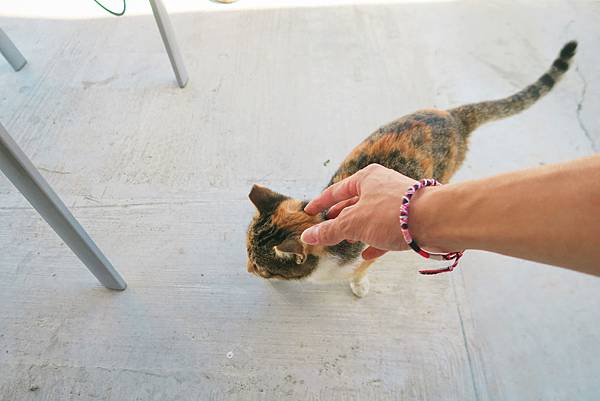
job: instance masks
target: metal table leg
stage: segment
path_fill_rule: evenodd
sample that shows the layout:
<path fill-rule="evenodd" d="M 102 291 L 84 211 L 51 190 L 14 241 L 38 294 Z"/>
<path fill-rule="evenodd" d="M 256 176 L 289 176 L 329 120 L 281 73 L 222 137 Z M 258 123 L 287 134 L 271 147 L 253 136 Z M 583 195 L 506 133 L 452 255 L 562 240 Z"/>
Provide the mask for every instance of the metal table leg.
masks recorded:
<path fill-rule="evenodd" d="M 0 27 L 0 51 L 15 71 L 19 71 L 27 62 L 23 55 L 19 51 L 10 39 L 4 32 Z"/>
<path fill-rule="evenodd" d="M 27 157 L 10 136 L 2 124 L 0 122 L 0 169 L 63 240 L 88 268 L 97 279 L 107 288 L 117 290 L 125 290 L 126 282 L 114 268 L 75 218 Z"/>
<path fill-rule="evenodd" d="M 183 59 L 179 50 L 170 21 L 169 16 L 161 0 L 149 0 L 152 8 L 155 19 L 170 60 L 173 69 L 180 88 L 184 88 L 188 81 L 188 75 L 183 62 Z"/>

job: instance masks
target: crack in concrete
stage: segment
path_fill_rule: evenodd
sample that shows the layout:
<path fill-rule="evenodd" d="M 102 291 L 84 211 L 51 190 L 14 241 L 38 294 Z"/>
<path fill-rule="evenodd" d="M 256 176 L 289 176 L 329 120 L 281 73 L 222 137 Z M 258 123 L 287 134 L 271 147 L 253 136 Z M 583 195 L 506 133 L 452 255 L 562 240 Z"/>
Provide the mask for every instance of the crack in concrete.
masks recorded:
<path fill-rule="evenodd" d="M 69 207 L 70 210 L 83 209 L 93 209 L 116 208 L 129 208 L 151 206 L 178 206 L 194 204 L 209 204 L 215 202 L 211 200 L 191 200 L 187 201 L 175 201 L 153 202 L 126 203 L 118 204 L 109 204 L 87 205 L 77 205 Z M 12 207 L 0 207 L 0 211 L 30 210 L 34 209 L 29 206 L 16 206 Z M 239 202 L 245 200 L 236 199 L 232 202 Z M 89 199 L 98 202 L 97 200 L 88 198 L 88 196 L 84 196 L 85 199 Z"/>
<path fill-rule="evenodd" d="M 120 374 L 121 373 L 129 373 L 165 379 L 174 379 L 179 384 L 184 383 L 184 379 L 178 372 L 157 373 L 146 370 L 139 369 L 118 367 L 90 366 L 85 366 L 74 364 L 62 364 L 49 362 L 45 362 L 40 364 L 31 364 L 26 372 L 30 378 L 33 376 L 31 372 L 34 368 L 43 369 L 48 368 L 57 370 L 62 369 L 73 369 L 83 371 L 87 371 L 94 369 L 111 374 L 114 373 Z"/>
<path fill-rule="evenodd" d="M 37 169 L 45 172 L 58 174 L 65 175 L 71 174 L 71 172 L 65 171 L 55 170 L 43 167 L 38 166 Z"/>
<path fill-rule="evenodd" d="M 587 82 L 583 74 L 577 66 L 576 70 L 577 74 L 581 80 L 583 85 L 580 97 L 577 104 L 576 114 L 578 123 L 580 127 L 586 137 L 590 143 L 591 147 L 594 152 L 598 151 L 597 147 L 594 140 L 585 125 L 582 118 L 581 114 L 587 91 Z"/>
<path fill-rule="evenodd" d="M 460 307 L 460 303 L 456 289 L 456 284 L 454 278 L 451 278 L 450 282 L 453 292 L 456 303 L 456 308 L 460 326 L 463 343 L 466 354 L 473 392 L 476 401 L 481 401 L 481 396 L 478 384 L 475 375 L 474 360 L 473 362 L 474 357 L 471 352 L 464 323 L 463 314 Z"/>

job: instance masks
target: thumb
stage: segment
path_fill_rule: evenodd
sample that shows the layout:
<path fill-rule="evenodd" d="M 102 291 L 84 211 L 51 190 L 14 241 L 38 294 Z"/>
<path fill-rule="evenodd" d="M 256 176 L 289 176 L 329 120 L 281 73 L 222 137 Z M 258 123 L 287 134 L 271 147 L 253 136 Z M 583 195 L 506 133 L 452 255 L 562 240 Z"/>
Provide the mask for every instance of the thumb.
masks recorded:
<path fill-rule="evenodd" d="M 375 259 L 383 255 L 389 251 L 379 249 L 371 246 L 368 247 L 368 248 L 363 251 L 362 256 L 364 260 L 368 260 Z"/>
<path fill-rule="evenodd" d="M 344 234 L 340 228 L 339 219 L 335 219 L 331 220 L 328 220 L 307 229 L 301 234 L 301 240 L 305 243 L 311 245 L 336 245 L 345 239 Z"/>

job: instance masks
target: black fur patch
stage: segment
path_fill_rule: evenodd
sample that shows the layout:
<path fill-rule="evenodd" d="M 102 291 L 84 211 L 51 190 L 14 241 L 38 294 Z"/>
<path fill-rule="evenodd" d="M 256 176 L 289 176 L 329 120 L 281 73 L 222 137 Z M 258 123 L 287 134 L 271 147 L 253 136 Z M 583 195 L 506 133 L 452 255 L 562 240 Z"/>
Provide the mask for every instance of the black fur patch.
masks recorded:
<path fill-rule="evenodd" d="M 550 88 L 554 87 L 555 81 L 550 75 L 546 73 L 540 79 L 541 83 Z"/>
<path fill-rule="evenodd" d="M 412 159 L 406 158 L 398 151 L 392 151 L 378 163 L 386 167 L 394 170 L 409 177 L 415 177 L 422 178 L 424 173 L 420 164 L 416 160 Z"/>
<path fill-rule="evenodd" d="M 413 120 L 406 120 L 401 122 L 394 124 L 392 128 L 392 132 L 396 135 L 400 135 L 405 133 L 405 132 L 413 127 L 415 123 Z"/>
<path fill-rule="evenodd" d="M 341 264 L 349 263 L 359 257 L 365 245 L 359 242 L 354 243 L 350 243 L 346 241 L 343 241 L 338 244 L 333 246 L 327 247 L 327 251 L 331 254 L 336 256 L 340 258 Z"/>
<path fill-rule="evenodd" d="M 437 159 L 435 162 L 434 167 L 433 178 L 440 181 L 447 168 L 447 161 L 443 159 Z"/>
<path fill-rule="evenodd" d="M 413 118 L 417 121 L 423 122 L 431 127 L 442 126 L 447 123 L 446 119 L 438 115 L 429 113 L 420 113 Z"/>
<path fill-rule="evenodd" d="M 256 222 L 254 226 L 254 230 L 255 234 L 256 242 L 258 246 L 274 246 L 279 244 L 291 236 L 292 233 L 287 230 L 282 229 L 271 224 L 270 220 L 272 216 L 260 216 Z"/>
<path fill-rule="evenodd" d="M 410 138 L 411 142 L 412 145 L 418 148 L 420 148 L 424 143 L 424 136 L 422 132 L 420 131 L 418 131 L 414 133 L 413 134 Z"/>
<path fill-rule="evenodd" d="M 531 85 L 527 90 L 530 95 L 535 99 L 538 99 L 540 96 L 540 89 L 539 85 L 534 85 Z"/>
<path fill-rule="evenodd" d="M 565 59 L 569 59 L 573 57 L 576 51 L 577 46 L 577 42 L 575 41 L 571 41 L 566 44 L 563 48 L 560 53 L 560 58 Z"/>
<path fill-rule="evenodd" d="M 553 66 L 557 68 L 559 70 L 563 72 L 568 70 L 569 66 L 569 64 L 563 60 L 562 59 L 558 59 L 554 61 Z"/>
<path fill-rule="evenodd" d="M 361 153 L 358 157 L 352 160 L 345 162 L 336 173 L 332 178 L 328 186 L 333 184 L 334 178 L 344 170 L 348 171 L 348 175 L 354 174 L 358 171 L 370 164 L 377 163 L 376 159 L 365 153 Z"/>

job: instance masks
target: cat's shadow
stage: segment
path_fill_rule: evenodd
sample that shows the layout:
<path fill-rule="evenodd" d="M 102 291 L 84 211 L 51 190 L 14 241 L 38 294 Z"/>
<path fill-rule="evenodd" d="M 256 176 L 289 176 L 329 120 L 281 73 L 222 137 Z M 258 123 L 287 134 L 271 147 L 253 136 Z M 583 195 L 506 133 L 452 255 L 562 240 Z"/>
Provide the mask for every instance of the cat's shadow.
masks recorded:
<path fill-rule="evenodd" d="M 340 301 L 340 298 L 351 300 L 355 298 L 350 289 L 347 283 L 321 283 L 317 284 L 305 282 L 275 281 L 275 280 L 266 282 L 268 289 L 267 293 L 276 298 L 278 302 L 283 302 L 287 304 L 299 304 L 307 306 L 314 304 L 333 303 L 331 302 Z"/>

